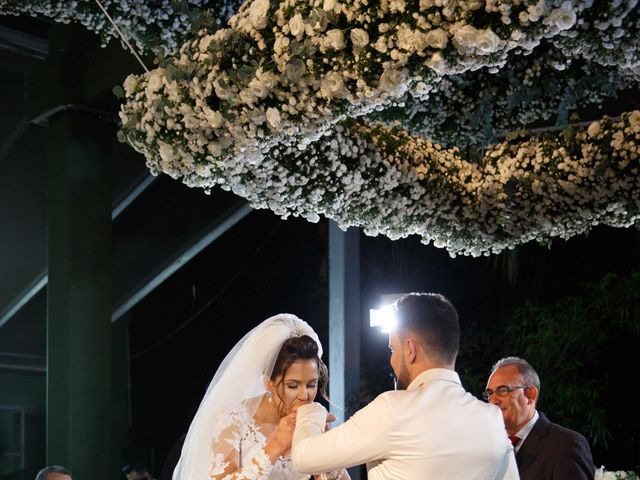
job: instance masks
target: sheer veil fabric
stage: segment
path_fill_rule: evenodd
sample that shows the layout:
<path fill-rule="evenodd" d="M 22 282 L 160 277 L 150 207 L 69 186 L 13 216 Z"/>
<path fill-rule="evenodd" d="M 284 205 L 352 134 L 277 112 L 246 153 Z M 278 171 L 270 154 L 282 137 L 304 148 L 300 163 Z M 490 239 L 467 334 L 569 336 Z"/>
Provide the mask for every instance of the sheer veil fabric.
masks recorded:
<path fill-rule="evenodd" d="M 222 412 L 230 408 L 244 405 L 253 414 L 260 403 L 260 399 L 266 392 L 266 383 L 271 375 L 277 356 L 283 343 L 287 338 L 308 335 L 318 344 L 320 358 L 322 354 L 322 347 L 316 333 L 306 322 L 291 314 L 280 314 L 269 318 L 261 323 L 244 336 L 227 355 L 217 370 L 193 419 L 183 445 L 180 459 L 173 473 L 173 480 L 201 480 L 209 478 L 209 470 L 213 435 L 216 429 L 216 420 Z M 215 453 L 226 456 L 233 449 L 229 445 L 229 450 Z"/>

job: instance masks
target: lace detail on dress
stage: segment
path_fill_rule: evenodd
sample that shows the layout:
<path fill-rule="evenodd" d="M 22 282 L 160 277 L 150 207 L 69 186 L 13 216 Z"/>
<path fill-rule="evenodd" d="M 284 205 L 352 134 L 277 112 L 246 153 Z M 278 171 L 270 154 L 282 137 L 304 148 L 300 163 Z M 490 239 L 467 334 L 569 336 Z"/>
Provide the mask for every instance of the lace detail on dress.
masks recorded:
<path fill-rule="evenodd" d="M 309 479 L 309 475 L 299 473 L 294 470 L 290 457 L 280 457 L 273 465 L 264 450 L 267 439 L 258 427 L 248 409 L 243 405 L 223 411 L 219 416 L 213 431 L 213 436 L 210 459 L 209 478 L 213 480 L 305 480 Z"/>

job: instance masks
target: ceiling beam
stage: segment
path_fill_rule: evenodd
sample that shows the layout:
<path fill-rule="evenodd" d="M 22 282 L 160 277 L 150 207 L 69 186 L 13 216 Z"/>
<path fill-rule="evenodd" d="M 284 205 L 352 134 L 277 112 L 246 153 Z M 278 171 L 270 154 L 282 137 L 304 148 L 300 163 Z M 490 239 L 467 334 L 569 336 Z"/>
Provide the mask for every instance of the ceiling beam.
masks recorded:
<path fill-rule="evenodd" d="M 48 275 L 46 270 L 40 273 L 32 283 L 12 302 L 0 313 L 0 327 L 1 327 L 12 318 L 15 314 L 44 288 L 48 282 Z"/>
<path fill-rule="evenodd" d="M 3 311 L 0 311 L 0 328 L 13 317 L 13 316 L 45 287 L 48 283 L 48 270 L 45 268 L 26 289 L 11 302 L 8 305 Z M 121 201 L 112 209 L 112 221 L 116 218 L 144 192 L 153 182 L 157 177 L 148 175 Z M 2 159 L 3 150 L 0 150 L 0 162 Z M 25 131 L 21 130 L 19 136 Z"/>
<path fill-rule="evenodd" d="M 236 204 L 218 216 L 198 235 L 186 242 L 182 248 L 173 252 L 172 256 L 149 275 L 121 301 L 115 307 L 112 314 L 112 323 L 120 318 L 174 273 L 217 239 L 248 215 L 254 209 L 244 202 Z"/>
<path fill-rule="evenodd" d="M 42 60 L 48 55 L 49 49 L 48 40 L 0 25 L 0 49 L 6 50 L 11 52 L 30 57 L 35 59 Z"/>

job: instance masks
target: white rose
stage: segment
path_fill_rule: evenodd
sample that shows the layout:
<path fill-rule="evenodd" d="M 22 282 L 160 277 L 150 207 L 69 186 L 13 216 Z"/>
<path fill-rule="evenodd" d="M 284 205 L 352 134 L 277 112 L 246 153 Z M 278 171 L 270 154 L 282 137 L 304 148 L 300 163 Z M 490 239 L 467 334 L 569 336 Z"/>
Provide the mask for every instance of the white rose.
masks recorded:
<path fill-rule="evenodd" d="M 375 44 L 374 43 L 374 48 L 381 53 L 386 53 L 388 49 L 387 44 L 387 39 L 384 37 L 379 37 Z"/>
<path fill-rule="evenodd" d="M 464 25 L 455 32 L 454 37 L 454 42 L 459 49 L 465 50 L 469 47 L 475 46 L 476 39 L 478 35 L 478 31 L 474 27 L 470 25 Z"/>
<path fill-rule="evenodd" d="M 356 28 L 356 29 L 351 30 L 350 34 L 350 38 L 355 48 L 361 48 L 369 44 L 369 35 L 365 30 Z"/>
<path fill-rule="evenodd" d="M 254 103 L 256 99 L 256 98 L 251 89 L 250 88 L 246 88 L 241 91 L 240 92 L 239 97 L 241 102 L 245 104 L 250 105 Z"/>
<path fill-rule="evenodd" d="M 599 121 L 596 121 L 592 123 L 588 126 L 587 132 L 589 136 L 589 137 L 593 137 L 597 135 L 601 130 L 601 125 Z"/>
<path fill-rule="evenodd" d="M 172 146 L 166 143 L 162 142 L 158 142 L 159 144 L 159 154 L 161 159 L 164 163 L 169 164 L 174 163 L 175 159 L 174 151 Z"/>
<path fill-rule="evenodd" d="M 277 130 L 281 129 L 282 123 L 280 113 L 276 108 L 269 107 L 266 112 L 266 118 L 269 125 L 273 130 Z"/>
<path fill-rule="evenodd" d="M 213 110 L 207 106 L 203 106 L 203 112 L 208 122 L 213 128 L 220 128 L 224 120 L 224 119 L 220 112 Z"/>
<path fill-rule="evenodd" d="M 406 5 L 405 0 L 391 0 L 389 6 L 390 11 L 393 12 L 399 12 L 401 13 L 405 11 Z"/>
<path fill-rule="evenodd" d="M 500 43 L 500 39 L 489 27 L 487 29 L 479 31 L 476 40 L 476 46 L 478 53 L 483 54 L 489 54 L 494 52 L 497 50 Z"/>
<path fill-rule="evenodd" d="M 290 31 L 292 35 L 297 37 L 303 33 L 305 28 L 305 24 L 301 14 L 298 13 L 290 19 L 289 24 Z"/>
<path fill-rule="evenodd" d="M 640 124 L 640 112 L 639 110 L 635 110 L 633 111 L 632 111 L 628 118 L 631 126 L 635 126 L 639 124 Z"/>
<path fill-rule="evenodd" d="M 267 89 L 271 89 L 277 82 L 276 76 L 272 72 L 266 71 L 265 72 L 262 68 L 258 68 L 256 72 L 256 78 L 261 82 L 262 82 Z"/>
<path fill-rule="evenodd" d="M 612 136 L 612 140 L 610 143 L 611 147 L 615 149 L 615 150 L 619 150 L 621 149 L 624 142 L 624 136 L 622 132 L 618 131 L 619 132 L 615 132 Z"/>
<path fill-rule="evenodd" d="M 544 12 L 544 8 L 545 4 L 544 0 L 540 0 L 539 2 L 534 5 L 530 5 L 527 9 L 529 19 L 534 22 L 539 20 Z"/>
<path fill-rule="evenodd" d="M 431 57 L 426 63 L 427 66 L 439 74 L 444 74 L 445 64 L 444 58 L 440 52 L 435 52 Z"/>
<path fill-rule="evenodd" d="M 415 85 L 413 90 L 414 90 L 415 95 L 416 95 L 421 98 L 427 98 L 432 88 L 431 86 L 421 81 Z"/>
<path fill-rule="evenodd" d="M 397 35 L 396 46 L 401 49 L 408 51 L 412 51 L 414 46 L 414 42 L 413 37 L 414 37 L 413 32 L 408 25 L 403 24 L 398 28 Z"/>
<path fill-rule="evenodd" d="M 257 78 L 253 78 L 249 84 L 248 87 L 256 98 L 264 98 L 268 95 L 269 91 L 267 87 L 262 81 Z"/>
<path fill-rule="evenodd" d="M 269 0 L 254 0 L 249 10 L 248 15 L 249 20 L 254 27 L 259 30 L 264 29 L 267 25 L 267 16 L 268 10 L 270 5 Z"/>
<path fill-rule="evenodd" d="M 342 74 L 338 72 L 333 71 L 328 73 L 321 81 L 320 91 L 324 98 L 330 99 L 336 96 L 342 95 L 343 91 L 344 84 Z"/>
<path fill-rule="evenodd" d="M 448 36 L 446 32 L 441 28 L 437 28 L 428 32 L 426 35 L 426 40 L 428 45 L 433 48 L 440 49 L 444 49 L 448 42 Z"/>
<path fill-rule="evenodd" d="M 260 125 L 265 122 L 266 118 L 265 117 L 265 113 L 261 109 L 257 109 L 253 108 L 255 109 L 250 109 L 246 114 L 252 122 L 256 125 Z"/>
<path fill-rule="evenodd" d="M 570 28 L 576 23 L 576 15 L 572 7 L 571 2 L 564 2 L 562 6 L 551 11 L 544 21 L 545 24 L 557 27 L 560 30 L 565 30 Z"/>
<path fill-rule="evenodd" d="M 334 29 L 327 31 L 325 39 L 325 45 L 332 48 L 336 50 L 340 50 L 345 48 L 344 35 L 340 29 Z"/>
<path fill-rule="evenodd" d="M 131 75 L 128 75 L 124 82 L 123 86 L 125 91 L 126 96 L 130 96 L 135 92 L 138 87 L 139 83 L 138 82 L 137 76 L 133 74 L 129 74 Z"/>
<path fill-rule="evenodd" d="M 165 73 L 165 69 L 161 68 L 153 70 L 147 74 L 148 78 L 147 85 L 147 89 L 152 93 L 156 91 L 161 88 L 163 84 L 163 80 Z"/>
<path fill-rule="evenodd" d="M 274 43 L 274 51 L 277 55 L 281 55 L 284 51 L 289 45 L 290 44 L 290 40 L 289 38 L 284 36 L 279 36 L 281 37 L 277 37 Z"/>
<path fill-rule="evenodd" d="M 210 35 L 205 35 L 207 36 L 202 37 L 200 41 L 199 40 L 198 48 L 200 52 L 205 53 L 208 51 L 210 45 L 214 38 Z"/>
<path fill-rule="evenodd" d="M 418 30 L 416 30 L 413 37 L 414 39 L 414 49 L 418 52 L 422 52 L 429 46 L 428 39 L 426 34 Z"/>
<path fill-rule="evenodd" d="M 323 5 L 323 10 L 327 12 L 332 11 L 334 8 L 336 4 L 336 0 L 324 0 Z"/>
<path fill-rule="evenodd" d="M 402 95 L 407 90 L 407 85 L 404 84 L 407 77 L 406 70 L 389 69 L 384 71 L 379 80 L 379 87 L 384 91 L 396 96 Z"/>

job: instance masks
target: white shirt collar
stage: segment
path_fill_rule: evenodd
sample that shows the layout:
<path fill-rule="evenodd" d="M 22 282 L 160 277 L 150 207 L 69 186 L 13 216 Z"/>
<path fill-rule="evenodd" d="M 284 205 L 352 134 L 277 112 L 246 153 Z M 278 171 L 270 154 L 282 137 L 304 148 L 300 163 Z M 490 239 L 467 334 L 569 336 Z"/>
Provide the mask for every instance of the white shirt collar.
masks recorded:
<path fill-rule="evenodd" d="M 534 414 L 530 420 L 514 435 L 521 439 L 516 446 L 515 451 L 517 452 L 524 441 L 533 428 L 535 424 L 539 417 L 537 410 L 535 409 Z"/>
<path fill-rule="evenodd" d="M 433 368 L 424 371 L 414 378 L 407 388 L 407 390 L 411 390 L 416 389 L 431 381 L 450 381 L 462 385 L 458 374 L 453 370 L 442 368 Z"/>

